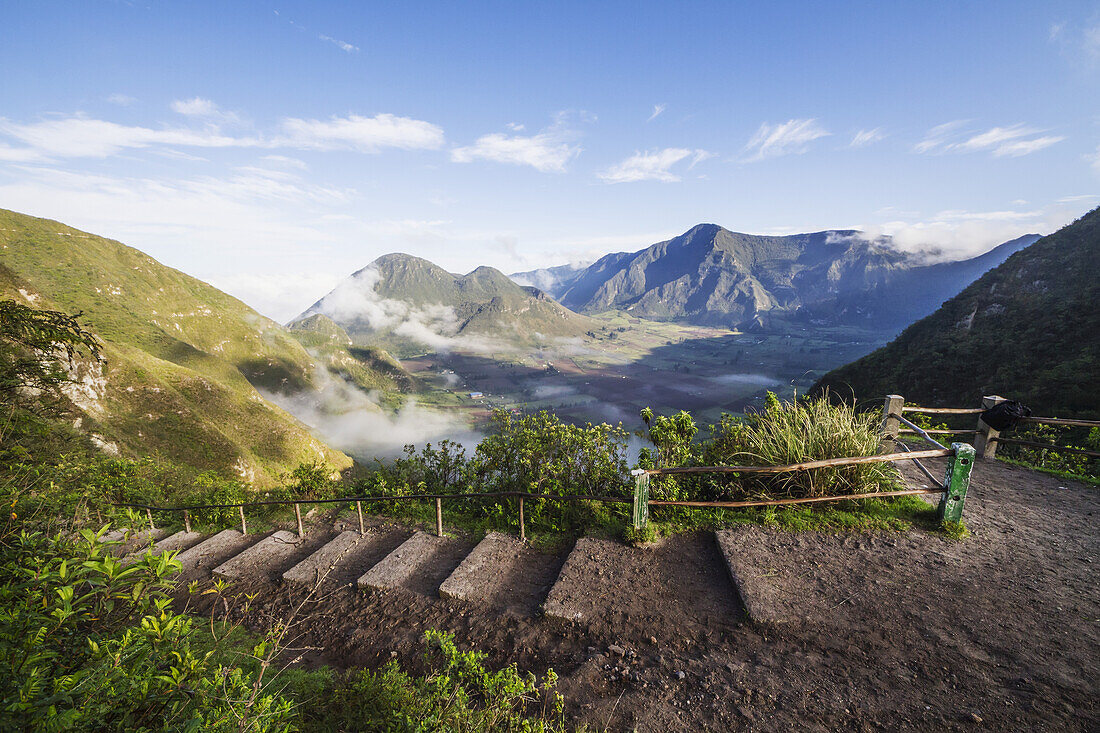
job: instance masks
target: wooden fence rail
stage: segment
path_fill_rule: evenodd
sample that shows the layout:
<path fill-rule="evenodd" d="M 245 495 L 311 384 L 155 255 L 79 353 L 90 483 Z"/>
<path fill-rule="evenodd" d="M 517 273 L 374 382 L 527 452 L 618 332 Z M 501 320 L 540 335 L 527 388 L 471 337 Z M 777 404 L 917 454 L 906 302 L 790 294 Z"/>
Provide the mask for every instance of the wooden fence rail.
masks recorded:
<path fill-rule="evenodd" d="M 884 401 L 882 430 L 885 439 L 895 439 L 901 434 L 918 434 L 928 440 L 930 434 L 975 435 L 974 446 L 979 457 L 994 458 L 999 444 L 1012 444 L 1077 454 L 1100 458 L 1100 452 L 1096 451 L 1053 444 L 1000 437 L 1000 432 L 982 421 L 981 414 L 1007 399 L 996 395 L 984 396 L 981 408 L 940 408 L 905 405 L 903 397 L 889 394 Z M 900 415 L 901 412 L 952 415 L 979 414 L 976 430 L 921 429 Z M 1091 420 L 1031 416 L 1019 418 L 1018 422 L 1024 423 L 1056 425 L 1060 426 L 1100 428 L 1100 421 Z M 911 429 L 901 429 L 899 423 L 909 425 Z"/>

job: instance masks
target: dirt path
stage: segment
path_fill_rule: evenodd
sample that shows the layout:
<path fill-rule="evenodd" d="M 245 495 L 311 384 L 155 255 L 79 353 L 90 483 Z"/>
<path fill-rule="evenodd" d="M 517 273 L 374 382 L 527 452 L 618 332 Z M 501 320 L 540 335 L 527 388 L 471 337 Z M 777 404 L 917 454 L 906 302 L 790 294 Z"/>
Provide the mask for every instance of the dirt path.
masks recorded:
<path fill-rule="evenodd" d="M 501 614 L 502 597 L 483 605 L 444 601 L 427 590 L 435 578 L 422 578 L 409 589 L 364 593 L 342 586 L 311 606 L 301 641 L 325 648 L 316 661 L 342 666 L 373 666 L 395 657 L 413 669 L 420 665 L 421 635 L 429 627 L 453 631 L 461 644 L 485 649 L 495 664 L 514 662 L 536 671 L 555 668 L 575 719 L 615 730 L 1081 730 L 1100 730 L 1100 592 L 1098 588 L 1100 489 L 1001 464 L 982 461 L 977 465 L 965 516 L 972 538 L 956 543 L 931 533 L 835 535 L 754 532 L 741 548 L 745 556 L 775 572 L 779 590 L 804 600 L 808 621 L 777 629 L 761 629 L 746 622 L 711 533 L 679 536 L 647 551 L 630 550 L 599 559 L 578 596 L 590 611 L 581 622 L 567 624 L 523 613 L 566 557 L 532 553 L 530 580 L 516 585 L 517 603 Z M 249 623 L 262 627 L 270 614 L 282 615 L 293 600 L 291 590 L 261 579 L 264 600 L 250 610 Z M 910 481 L 920 485 L 924 477 L 910 472 Z M 208 595 L 195 610 L 208 610 Z"/>

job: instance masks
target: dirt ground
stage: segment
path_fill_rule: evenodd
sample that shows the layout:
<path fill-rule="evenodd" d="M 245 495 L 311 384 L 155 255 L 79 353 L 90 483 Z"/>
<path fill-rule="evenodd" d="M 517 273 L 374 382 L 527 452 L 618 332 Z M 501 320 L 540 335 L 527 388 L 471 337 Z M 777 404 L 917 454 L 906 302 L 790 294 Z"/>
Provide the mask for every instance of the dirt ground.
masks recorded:
<path fill-rule="evenodd" d="M 522 669 L 558 671 L 571 720 L 617 731 L 714 730 L 1100 730 L 1100 587 L 1096 581 L 1100 555 L 1100 489 L 995 462 L 978 461 L 964 517 L 972 536 L 959 543 L 928 532 L 827 535 L 754 531 L 741 540 L 742 556 L 775 572 L 777 597 L 802 609 L 804 620 L 771 629 L 747 622 L 712 533 L 679 535 L 648 549 L 626 548 L 586 564 L 588 577 L 569 581 L 586 611 L 583 621 L 567 624 L 534 614 L 567 556 L 529 553 L 529 576 L 515 570 L 484 603 L 449 602 L 438 598 L 436 575 L 411 579 L 407 587 L 387 592 L 363 592 L 342 584 L 307 605 L 298 623 L 299 643 L 319 648 L 308 661 L 341 667 L 376 666 L 394 657 L 413 670 L 420 669 L 423 631 L 433 628 L 454 631 L 460 646 L 484 649 L 494 664 L 517 663 Z M 248 624 L 258 628 L 285 614 L 301 593 L 263 577 L 242 590 L 263 591 L 246 616 Z M 375 520 L 378 547 L 362 549 L 363 557 L 379 557 L 402 536 L 399 526 Z M 210 612 L 212 596 L 191 597 L 191 611 Z M 462 559 L 456 543 L 454 557 L 440 558 L 453 569 Z M 912 484 L 925 483 L 922 475 L 906 470 Z"/>

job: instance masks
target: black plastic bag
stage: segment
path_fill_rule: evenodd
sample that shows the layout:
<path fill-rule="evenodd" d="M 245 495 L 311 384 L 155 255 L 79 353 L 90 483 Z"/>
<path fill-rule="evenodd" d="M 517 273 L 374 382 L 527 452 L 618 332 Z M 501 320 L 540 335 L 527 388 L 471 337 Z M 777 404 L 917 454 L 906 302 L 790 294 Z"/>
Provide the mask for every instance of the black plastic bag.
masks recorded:
<path fill-rule="evenodd" d="M 993 407 L 982 412 L 980 416 L 981 420 L 992 429 L 999 431 L 1014 429 L 1021 419 L 1031 416 L 1032 412 L 1030 408 L 1017 401 L 1008 400 L 997 404 Z"/>

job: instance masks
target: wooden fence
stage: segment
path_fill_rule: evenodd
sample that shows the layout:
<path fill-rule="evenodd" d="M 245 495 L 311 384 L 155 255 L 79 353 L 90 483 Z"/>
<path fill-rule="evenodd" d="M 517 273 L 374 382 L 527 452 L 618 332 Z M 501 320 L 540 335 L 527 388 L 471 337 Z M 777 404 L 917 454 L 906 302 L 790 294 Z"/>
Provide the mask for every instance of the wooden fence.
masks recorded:
<path fill-rule="evenodd" d="M 955 408 L 945 407 L 935 408 L 906 405 L 901 395 L 887 395 L 883 407 L 883 439 L 895 440 L 902 434 L 917 434 L 927 438 L 931 434 L 974 435 L 974 447 L 979 458 L 994 458 L 998 445 L 1009 444 L 1048 449 L 1100 458 L 1100 451 L 1025 440 L 1002 437 L 1001 432 L 985 423 L 980 416 L 987 410 L 1007 400 L 1003 396 L 984 396 L 980 408 Z M 974 430 L 927 429 L 923 430 L 903 416 L 904 413 L 918 413 L 928 415 L 977 415 L 977 426 Z M 1100 421 L 1046 417 L 1020 417 L 1020 423 L 1043 424 L 1077 427 L 1100 427 Z"/>

